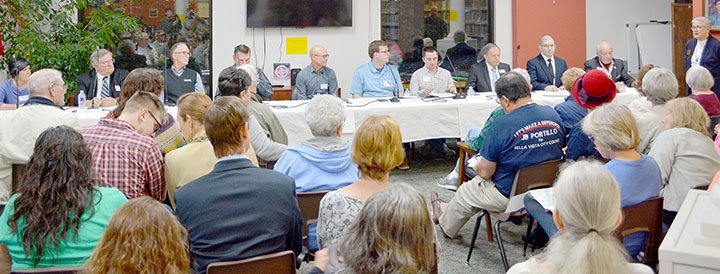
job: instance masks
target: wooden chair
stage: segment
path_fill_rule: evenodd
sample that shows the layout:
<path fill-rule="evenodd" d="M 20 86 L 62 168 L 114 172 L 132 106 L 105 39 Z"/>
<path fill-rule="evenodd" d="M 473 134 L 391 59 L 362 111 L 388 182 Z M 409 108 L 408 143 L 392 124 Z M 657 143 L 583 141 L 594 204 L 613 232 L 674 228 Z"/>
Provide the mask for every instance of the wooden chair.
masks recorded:
<path fill-rule="evenodd" d="M 20 183 L 20 179 L 23 178 L 26 172 L 26 164 L 13 164 L 12 167 L 12 175 L 11 179 L 12 185 L 11 194 L 17 193 L 16 192 L 17 187 Z"/>
<path fill-rule="evenodd" d="M 459 158 L 458 176 L 457 187 L 460 188 L 461 184 L 468 180 L 472 180 L 465 172 L 465 162 L 467 158 L 472 157 L 478 153 L 478 152 L 470 147 L 465 141 L 460 141 L 456 143 L 459 150 L 458 152 Z M 481 212 L 477 220 L 480 221 L 482 216 L 486 216 L 485 221 L 486 221 L 487 241 L 493 242 L 493 237 L 492 226 L 490 216 L 485 214 L 485 212 Z M 476 225 L 476 230 L 474 230 L 474 234 L 477 234 L 477 230 L 480 227 Z M 468 260 L 469 262 L 469 255 Z"/>
<path fill-rule="evenodd" d="M 325 190 L 323 191 L 297 193 L 298 197 L 298 205 L 304 222 L 303 229 L 303 245 L 308 249 L 306 254 L 303 254 L 303 261 L 309 261 L 310 256 L 308 238 L 308 226 L 313 223 L 316 223 L 319 214 L 320 201 L 329 191 Z"/>
<path fill-rule="evenodd" d="M 82 266 L 75 267 L 51 267 L 45 268 L 23 269 L 11 270 L 11 274 L 35 273 L 35 274 L 39 273 L 48 274 L 68 274 L 83 273 L 86 269 Z"/>
<path fill-rule="evenodd" d="M 295 256 L 293 251 L 287 250 L 271 254 L 262 255 L 242 260 L 225 262 L 217 262 L 209 264 L 207 268 L 207 274 L 228 274 L 243 273 L 266 274 L 296 274 L 295 261 Z"/>
<path fill-rule="evenodd" d="M 663 197 L 654 197 L 635 205 L 622 208 L 624 219 L 618 228 L 614 231 L 614 235 L 622 242 L 625 236 L 637 232 L 645 231 L 649 233 L 645 255 L 640 263 L 650 266 L 653 270 L 658 263 L 658 249 L 663 237 L 662 230 L 662 215 Z"/>
<path fill-rule="evenodd" d="M 517 171 L 511 192 L 509 198 L 522 194 L 530 190 L 541 188 L 550 187 L 554 184 L 562 160 L 551 160 L 536 165 L 523 168 Z M 504 222 L 521 220 L 525 216 L 525 212 L 522 210 L 517 212 L 497 214 L 497 219 L 493 227 L 493 230 L 500 253 L 502 261 L 506 271 L 509 269 L 506 253 L 500 232 L 500 224 Z M 488 210 L 483 210 L 478 217 L 476 224 L 474 233 L 468 254 L 467 262 L 469 262 L 474 245 L 480 223 L 480 219 L 485 215 L 489 215 Z"/>

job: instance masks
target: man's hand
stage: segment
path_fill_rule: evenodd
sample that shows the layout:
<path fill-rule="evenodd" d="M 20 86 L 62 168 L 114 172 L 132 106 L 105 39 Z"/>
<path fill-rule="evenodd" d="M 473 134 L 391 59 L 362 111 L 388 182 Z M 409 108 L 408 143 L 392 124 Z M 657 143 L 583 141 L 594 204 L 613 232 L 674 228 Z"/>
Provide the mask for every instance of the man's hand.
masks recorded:
<path fill-rule="evenodd" d="M 86 100 L 85 102 L 85 106 L 88 107 L 96 107 L 101 105 L 102 101 L 99 97 L 96 97 L 90 100 Z"/>
<path fill-rule="evenodd" d="M 105 107 L 114 106 L 118 104 L 117 101 L 117 99 L 111 97 L 107 97 L 107 98 L 102 99 L 101 104 L 102 107 Z"/>
<path fill-rule="evenodd" d="M 428 94 L 433 92 L 433 91 L 432 87 L 428 87 L 430 86 L 423 88 L 422 92 L 423 90 L 423 92 Z"/>
<path fill-rule="evenodd" d="M 324 272 L 327 271 L 327 268 L 329 264 L 329 253 L 327 248 L 323 248 L 325 249 L 318 250 L 314 255 L 314 266 L 318 268 Z"/>
<path fill-rule="evenodd" d="M 558 89 L 559 88 L 554 85 L 549 85 L 547 86 L 546 86 L 544 90 L 549 91 L 557 91 Z"/>

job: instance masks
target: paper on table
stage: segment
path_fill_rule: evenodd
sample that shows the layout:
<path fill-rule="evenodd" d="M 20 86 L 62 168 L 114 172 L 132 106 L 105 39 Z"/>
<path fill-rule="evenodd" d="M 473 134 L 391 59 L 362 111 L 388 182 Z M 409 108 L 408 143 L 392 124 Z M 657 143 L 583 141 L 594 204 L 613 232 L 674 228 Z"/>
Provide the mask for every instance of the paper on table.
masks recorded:
<path fill-rule="evenodd" d="M 548 211 L 552 211 L 554 210 L 556 206 L 553 194 L 553 188 L 545 188 L 541 189 L 538 189 L 529 191 L 530 195 Z"/>

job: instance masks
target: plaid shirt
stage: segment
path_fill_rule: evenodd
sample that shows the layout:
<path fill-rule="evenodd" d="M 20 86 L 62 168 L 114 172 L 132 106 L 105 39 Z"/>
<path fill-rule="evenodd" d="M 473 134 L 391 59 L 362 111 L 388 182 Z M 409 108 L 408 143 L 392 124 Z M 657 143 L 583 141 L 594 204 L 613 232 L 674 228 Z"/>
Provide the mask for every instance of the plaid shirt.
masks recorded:
<path fill-rule="evenodd" d="M 118 188 L 129 199 L 148 195 L 160 201 L 164 200 L 166 196 L 166 189 L 163 171 L 163 160 L 161 152 L 152 138 L 137 133 L 132 125 L 127 122 L 111 118 L 102 118 L 96 126 L 85 128 L 80 131 L 93 156 L 93 168 L 105 185 Z"/>

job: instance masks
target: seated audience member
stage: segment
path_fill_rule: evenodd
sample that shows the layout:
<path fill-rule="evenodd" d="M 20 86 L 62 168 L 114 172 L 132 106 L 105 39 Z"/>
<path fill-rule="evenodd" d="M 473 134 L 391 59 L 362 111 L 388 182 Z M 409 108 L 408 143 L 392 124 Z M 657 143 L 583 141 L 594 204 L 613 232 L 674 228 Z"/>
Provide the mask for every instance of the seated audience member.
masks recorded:
<path fill-rule="evenodd" d="M 657 135 L 664 130 L 662 119 L 666 116 L 665 111 L 665 103 L 678 95 L 678 84 L 675 75 L 669 69 L 663 68 L 653 68 L 644 76 L 642 84 L 642 90 L 645 94 L 647 99 L 652 103 L 652 109 L 648 112 L 637 117 L 637 124 L 640 136 L 640 143 L 636 149 L 639 153 L 648 154 L 652 146 Z"/>
<path fill-rule="evenodd" d="M 7 201 L 11 194 L 12 186 L 12 164 L 26 164 L 31 157 L 37 136 L 49 127 L 64 125 L 79 128 L 78 121 L 76 115 L 63 110 L 64 97 L 67 87 L 59 71 L 52 69 L 43 69 L 31 74 L 28 83 L 28 90 L 30 98 L 26 101 L 25 106 L 10 112 L 0 118 L 0 129 L 5 129 L 0 131 L 0 201 Z"/>
<path fill-rule="evenodd" d="M 248 106 L 248 111 L 251 116 L 255 117 L 260 124 L 267 135 L 275 142 L 287 145 L 288 142 L 286 133 L 276 114 L 266 105 L 261 102 L 251 100 Z M 239 66 L 239 69 L 245 70 L 251 78 L 251 85 L 247 87 L 248 91 L 252 94 L 257 94 L 257 89 L 259 81 L 256 68 L 251 65 L 247 64 Z M 253 96 L 250 99 L 259 97 L 257 96 Z"/>
<path fill-rule="evenodd" d="M 176 190 L 189 182 L 209 173 L 213 168 L 217 159 L 213 151 L 212 146 L 206 134 L 203 122 L 207 108 L 212 104 L 212 100 L 206 95 L 201 93 L 188 93 L 181 96 L 178 100 L 178 108 L 179 126 L 187 145 L 172 151 L 166 155 L 164 173 L 170 202 L 174 204 L 173 195 Z M 258 166 L 257 159 L 251 145 L 246 154 L 254 166 Z"/>
<path fill-rule="evenodd" d="M 135 45 L 125 43 L 121 43 L 118 49 L 120 54 L 115 58 L 118 68 L 124 69 L 128 71 L 132 71 L 137 68 L 146 67 L 147 58 L 143 55 L 137 54 L 135 51 Z"/>
<path fill-rule="evenodd" d="M 389 57 L 389 51 L 385 42 L 380 40 L 375 40 L 370 43 L 368 47 L 368 53 L 371 61 L 356 68 L 352 80 L 351 93 L 353 98 L 370 97 L 391 97 L 397 94 L 402 95 L 403 86 L 400 77 L 399 72 L 387 64 Z M 421 58 L 417 61 L 421 61 Z"/>
<path fill-rule="evenodd" d="M 565 98 L 565 101 L 555 106 L 555 110 L 562 120 L 562 124 L 565 134 L 569 135 L 572 128 L 582 120 L 587 114 L 589 110 L 576 103 L 572 94 L 571 94 Z M 562 76 L 563 86 L 568 87 L 571 91 L 575 81 L 586 73 L 578 67 L 572 67 L 565 71 Z"/>
<path fill-rule="evenodd" d="M 389 185 L 389 173 L 403 161 L 404 153 L 401 143 L 402 139 L 399 126 L 396 121 L 388 116 L 372 116 L 365 120 L 357 131 L 352 145 L 351 156 L 360 171 L 360 178 L 348 186 L 330 192 L 323 197 L 320 204 L 319 215 L 317 223 L 317 232 L 319 248 L 327 247 L 338 242 L 346 229 L 355 219 L 367 199 L 375 193 Z"/>
<path fill-rule="evenodd" d="M 496 82 L 496 95 L 506 114 L 495 119 L 488 131 L 482 147 L 479 152 L 481 158 L 475 168 L 478 175 L 472 180 L 461 185 L 450 203 L 446 204 L 437 198 L 437 193 L 431 192 L 433 207 L 433 221 L 440 224 L 441 230 L 446 237 L 453 238 L 464 224 L 481 209 L 485 209 L 492 213 L 504 212 L 507 206 L 510 193 L 517 170 L 526 167 L 561 158 L 564 144 L 564 137 L 559 116 L 551 107 L 538 105 L 532 102 L 530 87 L 521 74 L 509 71 Z"/>
<path fill-rule="evenodd" d="M 693 94 L 687 96 L 697 101 L 704 109 L 710 117 L 720 116 L 720 101 L 715 93 L 710 89 L 714 83 L 713 77 L 707 69 L 701 66 L 693 66 L 686 72 L 686 81 Z"/>
<path fill-rule="evenodd" d="M 93 52 L 90 57 L 91 65 L 94 68 L 87 73 L 77 76 L 77 89 L 74 95 L 76 106 L 80 91 L 84 91 L 86 95 L 86 100 L 85 105 L 94 107 L 107 106 L 112 106 L 117 105 L 117 98 L 119 97 L 121 88 L 128 74 L 127 70 L 120 68 L 116 69 L 114 64 L 115 60 L 111 52 L 105 49 L 100 49 Z"/>
<path fill-rule="evenodd" d="M 142 32 L 138 34 L 138 42 L 135 48 L 135 52 L 139 55 L 143 55 L 146 59 L 146 66 L 153 66 L 157 62 L 158 58 L 158 51 L 154 47 L 150 45 L 150 38 L 147 32 Z"/>
<path fill-rule="evenodd" d="M 300 254 L 302 246 L 302 229 L 303 221 L 297 203 L 294 181 L 289 177 L 274 171 L 255 167 L 245 154 L 249 145 L 248 114 L 245 104 L 236 96 L 223 96 L 216 100 L 206 111 L 204 120 L 206 132 L 218 160 L 210 173 L 190 182 L 175 192 L 176 216 L 188 231 L 190 238 L 191 252 L 193 259 L 193 273 L 205 273 L 208 265 L 213 262 L 237 260 L 287 250 Z"/>
<path fill-rule="evenodd" d="M 493 92 L 495 89 L 495 83 L 501 76 L 511 70 L 508 64 L 500 62 L 500 50 L 498 46 L 492 43 L 488 43 L 480 51 L 484 59 L 474 64 L 473 64 L 469 72 L 469 77 L 467 81 L 466 87 L 468 90 L 471 86 L 476 92 Z"/>
<path fill-rule="evenodd" d="M 584 63 L 584 68 L 586 72 L 594 69 L 598 69 L 605 73 L 612 81 L 616 83 L 618 89 L 624 86 L 630 87 L 636 80 L 628 74 L 625 61 L 613 57 L 613 46 L 608 42 L 602 41 L 597 46 L 596 57 L 588 60 Z"/>
<path fill-rule="evenodd" d="M 107 118 L 115 118 L 119 117 L 125 107 L 126 101 L 139 91 L 146 91 L 152 93 L 161 98 L 163 91 L 163 78 L 159 70 L 147 68 L 141 68 L 132 71 L 127 76 L 125 83 L 121 89 L 117 107 L 107 114 Z M 160 121 L 162 125 L 155 133 L 153 138 L 164 155 L 177 148 L 182 147 L 185 143 L 182 135 L 175 120 L 172 115 L 167 115 L 165 120 Z"/>
<path fill-rule="evenodd" d="M 130 201 L 121 207 L 112 218 L 106 228 L 102 238 L 86 265 L 87 273 L 91 274 L 112 273 L 190 273 L 190 262 L 188 238 L 188 233 L 173 214 L 160 203 L 149 197 L 141 197 Z"/>
<path fill-rule="evenodd" d="M 348 185 L 358 179 L 358 168 L 351 158 L 350 153 L 351 146 L 349 142 L 342 139 L 343 123 L 346 117 L 344 103 L 337 97 L 330 95 L 316 95 L 307 105 L 305 109 L 305 116 L 314 138 L 306 140 L 300 144 L 289 147 L 276 163 L 274 170 L 294 178 L 297 192 L 307 192 L 325 190 L 335 190 Z"/>
<path fill-rule="evenodd" d="M 557 86 L 562 84 L 561 76 L 567 68 L 566 62 L 562 59 L 554 55 L 555 54 L 556 46 L 554 39 L 548 35 L 543 35 L 540 40 L 539 48 L 541 52 L 539 55 L 528 61 L 526 67 L 530 76 L 533 87 L 532 90 L 546 90 L 553 91 L 569 87 Z"/>
<path fill-rule="evenodd" d="M 649 112 L 652 108 L 652 102 L 648 101 L 646 95 L 642 89 L 642 81 L 647 72 L 656 67 L 651 64 L 646 64 L 641 67 L 639 72 L 637 80 L 633 83 L 633 87 L 634 87 L 641 97 L 634 100 L 628 104 L 628 107 L 636 118 L 643 114 Z"/>
<path fill-rule="evenodd" d="M 311 47 L 310 52 L 311 64 L 303 68 L 298 74 L 296 78 L 296 83 L 292 95 L 292 100 L 305 100 L 312 99 L 315 95 L 324 94 L 337 95 L 338 85 L 335 72 L 330 68 L 326 66 L 330 55 L 325 47 L 318 45 Z"/>
<path fill-rule="evenodd" d="M 249 47 L 243 44 L 240 44 L 234 48 L 233 55 L 233 60 L 234 64 L 226 68 L 221 71 L 220 75 L 228 74 L 237 69 L 242 65 L 250 64 L 251 60 L 251 51 Z M 257 84 L 257 93 L 253 95 L 253 100 L 259 101 L 259 102 L 271 100 L 273 95 L 272 86 L 269 80 L 265 74 L 260 67 L 256 67 L 257 72 L 259 80 Z"/>
<path fill-rule="evenodd" d="M 232 96 L 240 98 L 242 102 L 247 108 L 251 103 L 251 98 L 252 94 L 249 89 L 253 83 L 248 73 L 242 69 L 225 69 L 220 75 L 218 81 L 218 86 L 222 96 Z M 278 143 L 269 138 L 268 134 L 263 128 L 255 116 L 250 115 L 248 121 L 250 136 L 250 142 L 255 150 L 257 157 L 266 161 L 276 161 L 288 147 L 284 144 Z"/>
<path fill-rule="evenodd" d="M 452 65 L 451 67 L 452 71 L 456 73 L 459 71 L 469 72 L 471 66 L 477 62 L 477 50 L 465 43 L 466 35 L 464 31 L 459 30 L 454 33 L 453 38 L 456 45 L 446 50 L 446 57 Z"/>
<path fill-rule="evenodd" d="M 482 129 L 478 128 L 471 128 L 468 133 L 466 140 L 467 143 L 473 150 L 478 151 L 482 148 L 483 144 L 488 133 L 488 131 L 495 119 L 505 114 L 503 107 L 499 106 L 489 115 Z M 456 191 L 459 174 L 460 163 L 459 158 L 454 170 L 444 178 L 440 180 L 437 185 L 442 188 L 454 191 Z M 474 169 L 474 166 L 469 165 L 470 157 L 466 157 L 464 165 L 465 173 L 468 177 L 475 177 L 477 173 Z M 511 71 L 521 74 L 531 88 L 529 73 L 524 69 L 520 68 L 516 68 Z M 479 159 L 480 155 L 476 154 L 473 158 Z"/>
<path fill-rule="evenodd" d="M 714 148 L 712 140 L 708 136 L 709 119 L 703 108 L 697 101 L 687 98 L 679 98 L 668 101 L 665 107 L 665 115 L 662 120 L 665 130 L 658 134 L 649 155 L 656 159 L 661 170 L 664 202 L 663 203 L 663 222 L 669 226 L 674 219 L 688 191 L 696 186 L 704 185 L 711 181 L 714 171 L 720 170 L 720 158 Z"/>
<path fill-rule="evenodd" d="M 561 172 L 554 186 L 553 193 L 556 206 L 553 216 L 553 220 L 559 229 L 558 235 L 551 240 L 545 252 L 526 261 L 515 265 L 507 272 L 508 274 L 545 273 L 577 274 L 610 273 L 653 274 L 653 270 L 643 264 L 628 263 L 622 246 L 612 234 L 622 219 L 621 206 L 621 192 L 612 174 L 596 162 L 578 161 L 570 165 Z"/>
<path fill-rule="evenodd" d="M 576 80 L 572 88 L 573 101 L 580 107 L 588 109 L 590 112 L 603 104 L 611 102 L 615 98 L 617 91 L 617 87 L 601 70 L 591 70 Z M 581 121 L 572 126 L 568 135 L 568 141 L 565 158 L 566 160 L 575 161 L 583 157 L 591 157 L 599 159 L 603 157 L 599 150 L 590 138 L 584 132 L 581 119 Z"/>
<path fill-rule="evenodd" d="M 587 135 L 592 137 L 593 142 L 600 152 L 603 158 L 610 159 L 604 166 L 612 175 L 619 186 L 621 197 L 621 207 L 631 206 L 642 202 L 650 198 L 659 196 L 661 187 L 661 174 L 657 163 L 652 157 L 640 154 L 634 149 L 639 142 L 636 123 L 634 118 L 627 107 L 619 104 L 609 104 L 599 107 L 588 114 L 582 122 L 582 129 Z M 558 230 L 552 219 L 552 213 L 544 209 L 532 196 L 528 194 L 525 198 L 525 207 L 528 212 L 542 227 L 548 236 L 553 236 Z M 645 247 L 646 233 L 634 233 L 625 237 L 624 244 L 631 258 L 636 258 Z"/>
<path fill-rule="evenodd" d="M 164 201 L 166 194 L 165 180 L 163 174 L 163 159 L 162 154 L 155 142 L 151 137 L 161 126 L 160 121 L 164 119 L 166 114 L 161 102 L 154 94 L 140 90 L 128 99 L 121 114 L 116 118 L 102 118 L 96 126 L 84 128 L 80 131 L 93 156 L 93 165 L 95 172 L 105 185 L 115 187 L 124 193 L 128 199 L 149 195 L 159 201 Z"/>
<path fill-rule="evenodd" d="M 347 229 L 339 243 L 322 252 L 316 253 L 316 270 L 332 273 L 345 271 L 349 273 L 437 273 L 437 252 L 434 241 L 434 231 L 428 212 L 425 198 L 410 185 L 403 183 L 393 184 L 371 196 L 359 213 L 357 217 Z"/>
<path fill-rule="evenodd" d="M 0 85 L 0 110 L 15 109 L 24 104 L 29 99 L 28 86 L 29 77 L 31 76 L 31 64 L 26 59 L 17 57 L 12 59 L 8 67 L 10 79 L 7 80 Z"/>
<path fill-rule="evenodd" d="M 176 104 L 179 97 L 185 93 L 194 92 L 199 92 L 204 93 L 205 91 L 200 73 L 188 67 L 190 60 L 191 53 L 188 45 L 184 42 L 176 42 L 169 50 L 172 61 L 172 67 L 164 69 L 163 76 L 165 79 L 165 85 L 163 102 L 170 104 Z"/>
<path fill-rule="evenodd" d="M 127 201 L 124 195 L 115 188 L 101 187 L 101 182 L 95 178 L 92 168 L 92 156 L 86 146 L 81 135 L 67 125 L 49 128 L 39 135 L 35 144 L 34 152 L 27 166 L 27 172 L 17 187 L 17 193 L 10 198 L 0 219 L 0 270 L 7 274 L 12 263 L 12 270 L 58 266 L 79 266 L 83 265 L 101 239 L 103 231 L 117 209 Z"/>
<path fill-rule="evenodd" d="M 412 73 L 423 66 L 423 56 L 422 49 L 424 48 L 424 44 L 423 39 L 419 37 L 415 37 L 413 41 L 413 50 L 411 51 L 405 52 L 402 62 L 398 70 L 400 72 L 409 74 Z"/>

